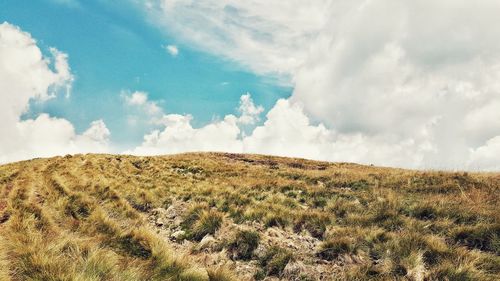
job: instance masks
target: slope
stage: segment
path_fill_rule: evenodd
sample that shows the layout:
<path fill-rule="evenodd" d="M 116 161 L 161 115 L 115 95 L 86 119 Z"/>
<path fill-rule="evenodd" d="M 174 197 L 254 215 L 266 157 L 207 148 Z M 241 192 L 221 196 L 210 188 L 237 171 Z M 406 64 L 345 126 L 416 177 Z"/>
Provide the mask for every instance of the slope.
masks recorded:
<path fill-rule="evenodd" d="M 491 173 L 454 173 L 406 170 L 265 156 L 215 153 L 195 153 L 156 157 L 139 157 L 116 155 L 80 155 L 31 160 L 0 166 L 0 280 L 338 280 L 500 280 L 500 175 Z"/>

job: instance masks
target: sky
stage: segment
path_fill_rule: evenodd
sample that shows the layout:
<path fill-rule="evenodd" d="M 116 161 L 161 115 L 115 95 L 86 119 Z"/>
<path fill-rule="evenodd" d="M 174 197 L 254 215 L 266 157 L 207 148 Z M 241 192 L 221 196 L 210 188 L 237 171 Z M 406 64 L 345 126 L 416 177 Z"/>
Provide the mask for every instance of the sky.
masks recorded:
<path fill-rule="evenodd" d="M 0 163 L 72 153 L 122 153 L 138 155 L 158 155 L 194 151 L 218 151 L 265 154 L 420 169 L 473 170 L 500 170 L 500 27 L 496 24 L 500 1 L 484 0 L 479 3 L 461 0 L 422 1 L 378 0 L 315 0 L 309 1 L 249 0 L 132 0 L 116 1 L 94 0 L 2 0 L 0 7 Z"/>

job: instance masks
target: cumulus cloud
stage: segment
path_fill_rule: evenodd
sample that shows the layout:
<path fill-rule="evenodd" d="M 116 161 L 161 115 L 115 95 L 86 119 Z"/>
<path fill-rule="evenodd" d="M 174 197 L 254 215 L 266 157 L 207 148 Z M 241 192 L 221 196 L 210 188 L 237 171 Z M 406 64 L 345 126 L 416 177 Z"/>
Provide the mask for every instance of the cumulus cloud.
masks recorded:
<path fill-rule="evenodd" d="M 245 125 L 252 125 L 259 121 L 259 116 L 264 110 L 265 109 L 261 106 L 256 106 L 253 101 L 250 94 L 248 93 L 246 94 L 241 96 L 240 99 L 240 105 L 238 109 L 241 115 L 238 119 L 238 122 Z"/>
<path fill-rule="evenodd" d="M 138 91 L 136 91 L 130 94 L 122 93 L 122 97 L 124 98 L 127 105 L 141 109 L 143 112 L 149 115 L 153 115 L 160 114 L 162 113 L 162 109 L 158 106 L 157 102 L 151 101 L 148 98 L 148 94 L 144 92 Z"/>
<path fill-rule="evenodd" d="M 243 144 L 241 140 L 244 125 L 254 124 L 258 119 L 260 114 L 264 109 L 260 106 L 256 106 L 251 98 L 250 94 L 246 94 L 240 97 L 240 107 L 239 105 L 240 116 L 231 115 L 226 115 L 223 119 L 212 122 L 200 128 L 195 128 L 191 126 L 192 115 L 169 114 L 165 114 L 160 118 L 154 121 L 163 126 L 163 130 L 155 130 L 145 136 L 142 144 L 134 149 L 124 152 L 141 155 L 152 155 L 193 151 L 218 151 L 243 152 Z"/>
<path fill-rule="evenodd" d="M 373 163 L 385 160 L 387 165 L 398 166 L 404 165 L 409 159 L 417 162 L 421 160 L 418 152 L 408 149 L 414 145 L 411 140 L 405 140 L 395 144 L 386 144 L 384 140 L 373 137 L 369 139 L 361 134 L 344 135 L 327 128 L 322 124 L 314 124 L 305 113 L 301 105 L 281 98 L 272 109 L 267 113 L 265 122 L 251 131 L 249 135 L 242 133 L 246 123 L 245 111 L 240 110 L 240 116 L 227 115 L 221 120 L 215 121 L 196 129 L 191 125 L 192 115 L 166 114 L 161 120 L 164 129 L 156 130 L 145 136 L 142 144 L 134 149 L 124 152 L 139 155 L 153 155 L 195 151 L 219 151 L 243 153 L 257 153 L 273 155 L 356 162 Z M 261 108 L 254 104 L 249 94 L 240 97 L 240 107 Z M 358 149 L 357 153 L 353 154 L 353 149 Z M 360 146 L 367 143 L 371 146 Z M 421 151 L 428 148 L 420 147 Z M 388 163 L 387 155 L 391 156 Z M 260 109 L 256 111 L 260 113 Z"/>
<path fill-rule="evenodd" d="M 492 170 L 500 170 L 500 161 L 498 161 L 498 156 L 500 153 L 500 136 L 497 136 L 487 141 L 484 145 L 482 145 L 476 149 L 472 150 L 472 155 L 469 161 L 469 167 L 475 167 L 483 169 Z"/>
<path fill-rule="evenodd" d="M 30 99 L 43 101 L 54 97 L 58 91 L 65 90 L 68 95 L 73 79 L 67 60 L 67 55 L 51 47 L 52 58 L 44 57 L 31 35 L 8 23 L 1 23 L 0 28 L 0 94 L 2 102 L 0 106 L 0 118 L 2 122 L 0 126 L 0 162 L 5 162 L 38 157 L 90 151 L 104 151 L 108 149 L 109 132 L 101 120 L 93 122 L 88 130 L 81 134 L 76 134 L 72 124 L 64 119 L 51 117 L 47 114 L 41 114 L 37 118 L 22 120 L 21 115 L 27 111 Z"/>
<path fill-rule="evenodd" d="M 237 152 L 242 151 L 240 141 L 237 139 L 240 132 L 235 116 L 231 115 L 226 116 L 223 120 L 211 123 L 201 128 L 193 128 L 190 122 L 192 118 L 188 115 L 169 114 L 164 116 L 163 121 L 165 127 L 164 131 L 156 130 L 144 137 L 144 142 L 138 147 L 131 151 L 125 152 L 140 155 L 152 155 L 176 153 L 190 151 L 220 151 Z"/>
<path fill-rule="evenodd" d="M 430 1 L 399 1 L 395 0 L 365 1 L 320 0 L 314 1 L 273 1 L 199 0 L 195 1 L 151 0 L 146 8 L 155 22 L 183 40 L 204 50 L 237 62 L 258 73 L 276 73 L 290 78 L 295 90 L 288 101 L 290 109 L 299 104 L 304 115 L 313 124 L 321 123 L 330 137 L 307 142 L 311 150 L 284 151 L 283 146 L 264 150 L 327 160 L 350 160 L 358 162 L 419 168 L 466 168 L 491 169 L 491 162 L 500 162 L 500 156 L 485 156 L 495 151 L 496 138 L 500 136 L 500 45 L 496 13 L 500 8 L 499 1 L 488 0 L 478 3 L 462 0 Z M 280 118 L 272 110 L 283 110 L 283 102 L 278 102 L 268 115 L 264 126 L 270 126 Z M 262 132 L 265 128 L 258 127 L 253 133 L 254 137 L 260 136 L 272 143 Z M 321 132 L 319 125 L 309 125 Z M 262 151 L 261 146 L 251 150 Z"/>

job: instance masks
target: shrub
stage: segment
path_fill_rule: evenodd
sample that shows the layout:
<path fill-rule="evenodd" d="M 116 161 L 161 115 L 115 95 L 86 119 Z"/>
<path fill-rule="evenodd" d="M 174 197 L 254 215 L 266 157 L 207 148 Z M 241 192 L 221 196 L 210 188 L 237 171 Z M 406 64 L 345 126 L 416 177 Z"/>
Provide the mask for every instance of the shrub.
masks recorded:
<path fill-rule="evenodd" d="M 240 259 L 247 260 L 251 258 L 255 249 L 257 248 L 260 240 L 260 236 L 258 232 L 246 230 L 242 230 L 237 232 L 235 236 L 233 241 L 229 244 L 228 249 L 232 252 L 235 259 Z"/>

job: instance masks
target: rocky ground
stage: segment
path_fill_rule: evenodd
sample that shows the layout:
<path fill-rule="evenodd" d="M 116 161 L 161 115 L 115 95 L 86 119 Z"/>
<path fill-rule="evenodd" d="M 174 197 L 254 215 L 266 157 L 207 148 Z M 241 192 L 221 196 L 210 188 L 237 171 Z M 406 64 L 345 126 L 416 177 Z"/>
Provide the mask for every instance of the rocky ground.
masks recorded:
<path fill-rule="evenodd" d="M 273 276 L 264 277 L 264 280 L 332 280 L 332 276 L 345 265 L 358 263 L 357 257 L 353 255 L 344 255 L 334 262 L 321 259 L 316 254 L 321 241 L 313 237 L 306 231 L 295 233 L 292 228 L 266 227 L 261 223 L 256 222 L 239 224 L 234 223 L 232 219 L 226 217 L 222 226 L 213 235 L 207 234 L 200 242 L 184 239 L 185 232 L 182 228 L 183 216 L 187 211 L 189 203 L 181 201 L 175 201 L 167 208 L 158 208 L 151 210 L 148 219 L 151 228 L 171 243 L 172 246 L 179 255 L 186 255 L 207 267 L 216 267 L 225 266 L 236 273 L 243 280 L 254 280 L 261 268 L 259 261 L 270 247 L 276 246 L 292 251 L 295 259 L 287 263 L 280 278 Z M 228 238 L 233 237 L 238 230 L 252 230 L 260 233 L 261 237 L 259 245 L 254 251 L 252 258 L 248 260 L 240 260 L 225 247 L 228 242 Z"/>

